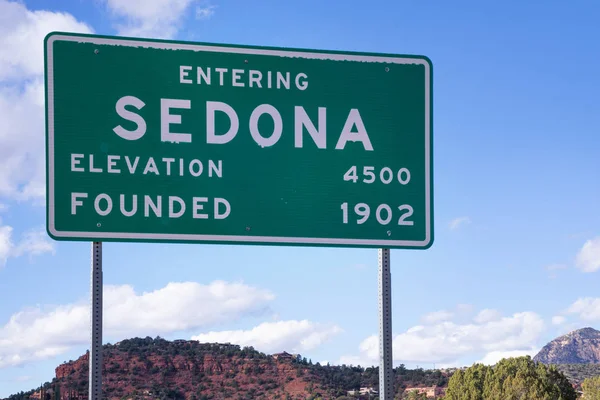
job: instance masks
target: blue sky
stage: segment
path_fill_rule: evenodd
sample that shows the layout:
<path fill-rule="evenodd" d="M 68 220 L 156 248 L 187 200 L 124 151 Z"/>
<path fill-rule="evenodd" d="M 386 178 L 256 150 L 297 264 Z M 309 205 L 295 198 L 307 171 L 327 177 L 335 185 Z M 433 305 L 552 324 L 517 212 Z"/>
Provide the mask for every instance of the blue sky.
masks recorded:
<path fill-rule="evenodd" d="M 600 6 L 594 1 L 495 2 L 465 1 L 446 2 L 388 1 L 366 2 L 283 1 L 184 0 L 0 1 L 0 209 L 0 397 L 52 380 L 56 365 L 85 353 L 89 341 L 88 312 L 90 243 L 54 243 L 45 233 L 43 75 L 42 38 L 52 30 L 132 35 L 225 43 L 427 55 L 434 64 L 434 172 L 435 244 L 428 251 L 392 251 L 394 362 L 415 366 L 467 365 L 480 360 L 490 363 L 505 355 L 533 354 L 553 337 L 584 326 L 600 327 L 600 157 L 599 55 L 598 48 Z M 377 362 L 377 250 L 201 245 L 118 244 L 104 244 L 105 340 L 112 342 L 135 335 L 236 342 L 270 353 L 283 350 L 299 352 L 317 362 L 368 364 Z"/>

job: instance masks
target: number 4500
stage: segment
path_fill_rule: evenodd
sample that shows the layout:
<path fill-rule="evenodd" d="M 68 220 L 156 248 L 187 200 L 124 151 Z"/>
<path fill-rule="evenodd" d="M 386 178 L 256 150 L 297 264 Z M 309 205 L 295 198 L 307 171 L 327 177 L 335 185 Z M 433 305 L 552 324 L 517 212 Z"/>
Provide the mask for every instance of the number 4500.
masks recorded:
<path fill-rule="evenodd" d="M 387 225 L 391 222 L 393 215 L 391 207 L 386 204 L 382 204 L 377 207 L 375 214 L 377 221 L 382 225 Z M 400 214 L 398 222 L 398 225 L 413 226 L 415 222 L 407 220 L 407 218 L 411 217 L 413 213 L 413 208 L 409 205 L 404 204 L 398 207 Z M 354 213 L 359 217 L 356 222 L 359 224 L 365 223 L 369 219 L 371 208 L 365 203 L 359 203 L 354 206 Z M 343 216 L 343 223 L 348 224 L 348 203 L 346 202 L 341 205 Z"/>
<path fill-rule="evenodd" d="M 410 171 L 406 168 L 400 168 L 396 174 L 388 167 L 384 167 L 379 172 L 379 179 L 383 184 L 390 184 L 394 179 L 395 174 L 398 182 L 402 185 L 407 185 L 411 179 Z M 364 166 L 362 172 L 363 178 L 362 182 L 369 184 L 374 183 L 376 180 L 375 167 L 371 166 Z M 357 166 L 352 166 L 343 176 L 343 181 L 351 181 L 355 184 L 359 179 L 357 170 Z"/>

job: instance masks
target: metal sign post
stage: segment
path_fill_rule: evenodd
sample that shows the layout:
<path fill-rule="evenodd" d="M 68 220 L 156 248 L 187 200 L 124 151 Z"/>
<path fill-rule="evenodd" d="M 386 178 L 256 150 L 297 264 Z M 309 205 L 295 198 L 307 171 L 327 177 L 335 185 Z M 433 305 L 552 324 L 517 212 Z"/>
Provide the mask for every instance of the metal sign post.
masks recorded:
<path fill-rule="evenodd" d="M 102 264 L 102 242 L 92 242 L 92 249 L 91 284 L 91 346 L 89 358 L 89 383 L 88 400 L 100 400 L 102 397 L 102 330 L 103 308 L 103 287 Z"/>
<path fill-rule="evenodd" d="M 382 400 L 392 400 L 394 397 L 394 381 L 392 357 L 392 328 L 391 285 L 390 256 L 390 249 L 379 249 L 379 333 L 379 398 Z"/>

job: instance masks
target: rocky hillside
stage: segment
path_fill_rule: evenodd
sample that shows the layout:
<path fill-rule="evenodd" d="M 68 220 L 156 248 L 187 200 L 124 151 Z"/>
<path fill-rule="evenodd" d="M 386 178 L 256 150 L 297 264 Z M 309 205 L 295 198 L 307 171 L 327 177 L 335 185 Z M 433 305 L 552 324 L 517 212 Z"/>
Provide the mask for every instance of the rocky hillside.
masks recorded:
<path fill-rule="evenodd" d="M 164 399 L 185 400 L 224 399 L 335 399 L 347 394 L 348 391 L 366 387 L 378 388 L 378 369 L 344 366 L 322 366 L 300 356 L 286 353 L 269 355 L 256 351 L 252 348 L 226 344 L 206 344 L 195 341 L 169 341 L 159 338 L 153 338 L 125 340 L 113 345 L 105 345 L 103 353 L 103 398 L 111 400 L 128 399 Z M 88 354 L 56 367 L 56 378 L 44 385 L 44 400 L 87 400 L 88 374 Z M 447 386 L 448 375 L 437 371 L 409 370 L 399 366 L 396 370 L 396 381 L 399 392 L 407 387 L 422 386 Z M 40 399 L 40 390 L 10 396 L 10 400 Z"/>
<path fill-rule="evenodd" d="M 581 385 L 585 379 L 593 377 L 600 376 L 600 364 L 556 364 L 557 369 L 564 374 L 571 383 L 577 386 L 581 386 Z"/>
<path fill-rule="evenodd" d="M 534 358 L 534 360 L 547 364 L 596 364 L 600 363 L 600 331 L 589 327 L 580 329 L 559 337 L 546 344 Z"/>

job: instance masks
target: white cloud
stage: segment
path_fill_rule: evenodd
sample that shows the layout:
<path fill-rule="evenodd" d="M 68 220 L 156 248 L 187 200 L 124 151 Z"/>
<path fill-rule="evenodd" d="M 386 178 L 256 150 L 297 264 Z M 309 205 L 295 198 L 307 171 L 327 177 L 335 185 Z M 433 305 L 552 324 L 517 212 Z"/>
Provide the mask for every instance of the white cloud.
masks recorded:
<path fill-rule="evenodd" d="M 0 219 L 0 267 L 5 266 L 9 258 L 27 255 L 31 257 L 47 253 L 55 254 L 55 246 L 43 229 L 26 231 L 15 245 L 13 238 L 13 228 L 7 225 L 3 225 Z"/>
<path fill-rule="evenodd" d="M 5 225 L 3 226 L 0 225 L 0 268 L 6 264 L 7 260 L 11 254 L 12 248 L 13 250 L 14 245 L 12 241 L 12 234 L 13 228 Z"/>
<path fill-rule="evenodd" d="M 294 320 L 270 322 L 263 323 L 249 330 L 222 331 L 210 332 L 191 337 L 192 339 L 202 342 L 212 343 L 216 342 L 237 344 L 241 346 L 252 346 L 258 350 L 268 353 L 273 353 L 285 351 L 296 353 L 311 350 L 321 345 L 343 331 L 337 325 L 320 324 L 305 320 L 300 321 Z"/>
<path fill-rule="evenodd" d="M 71 15 L 66 13 L 45 11 L 29 11 L 22 2 L 0 0 L 0 81 L 37 77 L 43 74 L 44 61 L 43 40 L 47 33 L 54 31 L 91 32 L 91 28 L 86 24 L 78 21 Z"/>
<path fill-rule="evenodd" d="M 565 323 L 566 322 L 566 318 L 563 316 L 558 315 L 552 317 L 552 324 L 555 325 L 561 325 Z"/>
<path fill-rule="evenodd" d="M 496 310 L 492 309 L 483 309 L 475 316 L 474 321 L 479 324 L 481 324 L 500 319 L 501 318 L 501 314 Z"/>
<path fill-rule="evenodd" d="M 594 298 L 588 297 L 586 298 L 580 298 L 573 303 L 567 310 L 567 313 L 572 314 L 577 314 L 580 319 L 587 321 L 600 321 L 600 298 Z"/>
<path fill-rule="evenodd" d="M 395 336 L 393 343 L 394 360 L 404 362 L 452 363 L 463 357 L 475 354 L 500 354 L 492 352 L 523 351 L 529 351 L 534 348 L 544 328 L 544 322 L 540 316 L 532 312 L 517 313 L 505 318 L 496 313 L 486 311 L 479 314 L 478 323 L 459 324 L 449 321 L 428 325 L 421 325 L 412 327 L 405 332 Z M 379 355 L 378 336 L 372 335 L 360 343 L 357 359 L 377 361 Z M 342 357 L 347 361 L 352 357 Z"/>
<path fill-rule="evenodd" d="M 459 217 L 454 219 L 450 222 L 449 226 L 451 230 L 454 230 L 458 228 L 462 225 L 471 223 L 471 219 L 467 216 L 462 216 L 464 217 Z"/>
<path fill-rule="evenodd" d="M 265 311 L 265 304 L 274 299 L 274 295 L 269 292 L 239 283 L 229 283 L 221 281 L 216 281 L 208 285 L 202 285 L 194 282 L 180 283 L 170 283 L 162 289 L 137 295 L 132 287 L 128 285 L 107 287 L 105 305 L 107 313 L 106 329 L 114 335 L 130 335 L 145 334 L 149 331 L 161 332 L 165 333 L 189 329 L 210 324 L 220 323 L 240 317 L 249 312 Z"/>
<path fill-rule="evenodd" d="M 176 35 L 181 25 L 181 21 L 190 7 L 190 5 L 197 0 L 106 0 L 106 4 L 110 10 L 115 16 L 123 19 L 124 23 L 117 25 L 119 35 L 132 36 L 138 36 L 158 38 L 171 38 Z M 214 12 L 212 8 L 208 8 L 204 13 Z"/>
<path fill-rule="evenodd" d="M 23 3 L 0 0 L 0 122 L 0 195 L 23 200 L 31 199 L 39 201 L 45 196 L 44 149 L 44 121 L 43 40 L 46 34 L 52 31 L 91 32 L 91 27 L 78 21 L 71 15 L 64 13 L 44 11 L 29 11 Z"/>
<path fill-rule="evenodd" d="M 454 315 L 453 313 L 445 310 L 441 310 L 441 311 L 432 312 L 427 314 L 421 318 L 422 321 L 427 324 L 431 324 L 444 321 L 451 320 Z"/>
<path fill-rule="evenodd" d="M 52 242 L 44 229 L 41 228 L 36 230 L 32 230 L 25 232 L 22 239 L 13 249 L 13 255 L 16 257 L 21 256 L 26 254 L 32 256 L 40 255 L 46 253 L 50 253 L 55 254 L 55 244 Z"/>
<path fill-rule="evenodd" d="M 576 259 L 576 263 L 578 267 L 584 272 L 594 272 L 600 269 L 600 236 L 595 238 L 587 241 L 585 243 L 577 255 Z"/>
<path fill-rule="evenodd" d="M 268 302 L 275 298 L 270 292 L 243 284 L 215 281 L 208 285 L 202 285 L 194 282 L 170 283 L 165 287 L 154 291 L 137 294 L 130 285 L 104 286 L 104 331 L 107 338 L 113 337 L 119 339 L 126 337 L 164 334 L 181 330 L 193 329 L 236 319 L 244 315 L 264 311 Z M 89 302 L 85 301 L 44 310 L 38 307 L 23 310 L 13 315 L 5 325 L 0 327 L 0 368 L 22 364 L 29 361 L 52 357 L 65 352 L 75 345 L 83 345 L 89 343 Z"/>
<path fill-rule="evenodd" d="M 16 85 L 0 86 L 0 138 L 0 196 L 12 197 L 21 200 L 33 199 L 39 201 L 45 197 L 44 132 L 44 93 L 43 80 L 39 77 L 25 83 L 22 90 L 18 89 Z"/>

